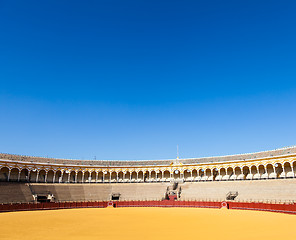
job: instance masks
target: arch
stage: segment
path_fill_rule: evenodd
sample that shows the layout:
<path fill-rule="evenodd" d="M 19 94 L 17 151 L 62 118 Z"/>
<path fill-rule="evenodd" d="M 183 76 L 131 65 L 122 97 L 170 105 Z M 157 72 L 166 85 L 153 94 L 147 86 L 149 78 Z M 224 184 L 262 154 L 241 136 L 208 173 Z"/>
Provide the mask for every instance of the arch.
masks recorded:
<path fill-rule="evenodd" d="M 83 172 L 82 171 L 78 171 L 77 174 L 77 178 L 76 176 L 77 180 L 76 182 L 78 183 L 82 183 L 83 177 Z"/>
<path fill-rule="evenodd" d="M 271 164 L 267 164 L 266 167 L 266 171 L 269 179 L 270 178 L 276 178 L 276 175 L 274 170 L 274 166 Z"/>
<path fill-rule="evenodd" d="M 103 182 L 104 175 L 102 171 L 99 171 L 98 174 L 98 182 Z"/>
<path fill-rule="evenodd" d="M 234 171 L 232 167 L 228 167 L 226 172 L 227 174 L 227 175 L 231 176 L 234 172 Z"/>
<path fill-rule="evenodd" d="M 2 167 L 0 171 L 0 180 L 3 181 L 8 181 L 9 175 L 10 170 L 9 169 L 8 167 Z"/>
<path fill-rule="evenodd" d="M 28 177 L 29 173 L 28 169 L 22 169 L 20 173 L 20 177 L 19 181 L 24 182 L 28 181 Z"/>
<path fill-rule="evenodd" d="M 213 174 L 213 180 L 218 181 L 222 180 L 221 179 L 221 176 L 219 174 L 219 170 L 216 168 L 215 168 L 212 170 Z"/>
<path fill-rule="evenodd" d="M 156 179 L 156 171 L 152 170 L 154 171 L 151 171 L 150 176 L 150 180 L 155 181 Z"/>
<path fill-rule="evenodd" d="M 19 177 L 19 169 L 15 168 L 13 168 L 12 170 L 11 168 L 9 181 L 16 182 L 18 181 Z"/>
<path fill-rule="evenodd" d="M 159 170 L 157 173 L 156 177 L 157 181 L 161 181 L 162 177 L 162 171 Z"/>
<path fill-rule="evenodd" d="M 268 175 L 266 171 L 265 166 L 261 164 L 261 165 L 258 166 L 258 170 L 259 178 L 262 179 L 267 179 L 268 177 Z"/>
<path fill-rule="evenodd" d="M 111 175 L 109 171 L 108 171 L 104 173 L 104 182 L 110 182 L 111 180 Z"/>
<path fill-rule="evenodd" d="M 76 171 L 71 171 L 70 174 L 70 183 L 75 183 L 76 181 Z"/>
<path fill-rule="evenodd" d="M 117 182 L 117 174 L 114 170 L 111 174 L 111 181 L 113 182 Z"/>
<path fill-rule="evenodd" d="M 244 179 L 248 180 L 252 180 L 253 175 L 251 173 L 250 167 L 249 166 L 245 166 L 242 168 L 242 172 L 244 176 Z"/>
<path fill-rule="evenodd" d="M 144 174 L 144 182 L 149 181 L 150 181 L 150 174 L 148 170 L 146 170 Z"/>
<path fill-rule="evenodd" d="M 242 171 L 241 167 L 238 167 L 238 166 L 234 168 L 234 173 L 236 176 L 236 180 L 244 180 L 245 179 L 245 175 L 243 173 L 243 169 Z"/>
<path fill-rule="evenodd" d="M 53 170 L 49 170 L 47 173 L 47 177 L 46 182 L 49 183 L 53 183 L 54 179 L 54 171 Z"/>
<path fill-rule="evenodd" d="M 224 167 L 220 168 L 219 172 L 220 172 L 219 176 L 220 174 L 220 180 L 225 180 L 227 177 L 226 169 Z"/>
<path fill-rule="evenodd" d="M 277 163 L 276 162 L 275 167 L 276 178 L 284 177 L 284 174 L 282 174 L 283 172 L 283 168 L 281 163 Z"/>
<path fill-rule="evenodd" d="M 46 178 L 45 180 L 46 176 L 46 171 L 43 169 L 39 171 L 38 178 L 38 182 L 43 183 L 45 183 Z"/>
<path fill-rule="evenodd" d="M 265 168 L 262 164 L 258 166 L 258 171 L 260 175 L 261 173 L 261 175 L 265 173 Z"/>
<path fill-rule="evenodd" d="M 92 171 L 91 174 L 90 178 L 92 183 L 95 183 L 97 179 L 97 172 L 96 171 Z"/>
<path fill-rule="evenodd" d="M 124 179 L 124 175 L 122 171 L 121 170 L 118 174 L 118 181 L 122 182 Z"/>
<path fill-rule="evenodd" d="M 144 179 L 144 175 L 143 171 L 139 171 L 138 174 L 138 181 L 143 181 Z"/>
<path fill-rule="evenodd" d="M 165 170 L 163 173 L 163 177 L 165 181 L 169 181 L 170 179 L 170 175 L 171 175 L 169 170 Z"/>
<path fill-rule="evenodd" d="M 90 172 L 89 171 L 85 171 L 83 177 L 83 182 L 85 183 L 89 183 L 90 181 Z"/>
<path fill-rule="evenodd" d="M 292 170 L 292 166 L 291 166 L 290 162 L 285 162 L 283 166 L 284 168 L 285 177 L 290 178 L 294 177 L 294 174 Z"/>
<path fill-rule="evenodd" d="M 62 174 L 61 170 L 59 170 L 55 172 L 54 182 L 56 183 L 60 183 L 62 179 Z"/>
<path fill-rule="evenodd" d="M 239 175 L 242 173 L 241 168 L 237 166 L 237 167 L 234 168 L 234 174 L 238 176 Z"/>
<path fill-rule="evenodd" d="M 131 175 L 129 171 L 127 171 L 124 176 L 124 180 L 125 182 L 130 181 L 130 179 Z"/>
<path fill-rule="evenodd" d="M 296 161 L 293 161 L 292 164 L 292 168 L 294 176 L 295 176 L 296 172 Z"/>
<path fill-rule="evenodd" d="M 213 168 L 212 171 L 213 180 L 216 180 L 216 178 L 219 174 L 218 169 L 217 168 Z"/>
<path fill-rule="evenodd" d="M 198 175 L 197 173 L 198 176 L 196 178 L 197 181 L 201 181 L 204 176 L 205 172 L 204 173 L 204 169 L 198 169 L 197 171 Z"/>
<path fill-rule="evenodd" d="M 192 171 L 192 177 L 193 179 L 197 179 L 198 175 L 197 171 L 198 170 L 194 169 Z"/>
<path fill-rule="evenodd" d="M 61 182 L 63 183 L 67 183 L 69 179 L 69 174 L 71 173 L 67 170 L 66 170 L 64 171 L 63 172 Z"/>
<path fill-rule="evenodd" d="M 181 175 L 181 174 L 180 170 L 176 169 L 173 171 L 173 179 L 180 179 Z"/>
<path fill-rule="evenodd" d="M 213 180 L 212 172 L 211 169 L 207 168 L 205 172 L 205 179 L 203 180 Z"/>
<path fill-rule="evenodd" d="M 234 171 L 232 167 L 228 167 L 226 170 L 226 174 L 223 178 L 223 180 L 228 180 L 233 179 L 234 181 L 233 177 L 234 179 Z"/>
<path fill-rule="evenodd" d="M 184 174 L 183 172 L 184 178 L 186 180 L 191 180 L 191 171 L 188 169 L 184 170 Z"/>
<path fill-rule="evenodd" d="M 37 180 L 37 169 L 32 169 L 29 173 L 29 181 L 32 182 L 36 182 Z"/>
<path fill-rule="evenodd" d="M 251 165 L 251 171 L 253 181 L 255 179 L 260 179 L 260 175 L 258 171 L 257 166 L 253 165 L 252 167 Z"/>

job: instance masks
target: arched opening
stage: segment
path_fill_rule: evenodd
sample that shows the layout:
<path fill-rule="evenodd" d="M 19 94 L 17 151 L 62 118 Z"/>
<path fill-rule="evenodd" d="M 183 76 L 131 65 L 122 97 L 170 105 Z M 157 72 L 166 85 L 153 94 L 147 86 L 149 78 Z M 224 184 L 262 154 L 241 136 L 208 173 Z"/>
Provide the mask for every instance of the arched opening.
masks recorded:
<path fill-rule="evenodd" d="M 70 174 L 70 183 L 75 183 L 76 179 L 76 172 L 75 171 L 71 171 Z"/>
<path fill-rule="evenodd" d="M 274 168 L 272 164 L 267 164 L 266 169 L 268 177 L 269 178 L 276 178 L 276 175 L 274 171 Z"/>
<path fill-rule="evenodd" d="M 232 176 L 233 179 L 233 177 L 234 173 L 233 175 L 234 172 L 232 167 L 228 167 L 226 171 L 226 174 L 223 178 L 223 180 L 230 180 Z"/>
<path fill-rule="evenodd" d="M 248 166 L 244 166 L 242 170 L 243 176 L 244 174 L 244 179 L 251 180 L 252 178 L 252 173 L 251 175 L 250 170 Z"/>
<path fill-rule="evenodd" d="M 296 162 L 295 160 L 292 164 L 293 168 L 293 173 L 295 177 L 296 171 Z"/>
<path fill-rule="evenodd" d="M 18 179 L 22 182 L 24 182 L 28 181 L 28 179 L 29 171 L 26 169 L 22 169 L 20 175 L 20 179 Z"/>
<path fill-rule="evenodd" d="M 6 167 L 2 167 L 4 168 L 1 168 L 0 173 L 0 181 L 8 181 L 9 171 L 10 170 Z"/>
<path fill-rule="evenodd" d="M 100 171 L 98 173 L 98 182 L 103 182 L 103 173 L 104 172 Z"/>
<path fill-rule="evenodd" d="M 77 183 L 82 183 L 83 177 L 83 173 L 84 172 L 80 171 L 77 173 Z"/>
<path fill-rule="evenodd" d="M 134 170 L 131 175 L 131 179 L 133 183 L 134 182 L 137 180 L 137 174 Z"/>
<path fill-rule="evenodd" d="M 106 172 L 104 175 L 104 182 L 110 182 L 111 180 L 111 176 L 110 172 Z"/>
<path fill-rule="evenodd" d="M 185 169 L 187 170 L 184 170 L 183 176 L 184 174 L 184 180 L 186 181 L 190 181 L 191 179 L 191 171 L 189 169 Z"/>
<path fill-rule="evenodd" d="M 196 169 L 195 168 L 192 172 L 192 178 L 193 180 L 197 180 L 198 174 Z"/>
<path fill-rule="evenodd" d="M 285 177 L 289 178 L 293 178 L 294 176 L 294 174 L 292 170 L 291 164 L 289 162 L 285 162 L 284 165 L 284 169 Z"/>
<path fill-rule="evenodd" d="M 225 180 L 225 178 L 229 178 L 228 177 L 226 173 L 226 169 L 224 168 L 220 168 L 220 172 L 221 180 Z"/>
<path fill-rule="evenodd" d="M 138 181 L 143 181 L 144 177 L 143 171 L 139 171 L 138 174 Z"/>
<path fill-rule="evenodd" d="M 149 181 L 150 181 L 150 175 L 149 171 L 145 171 L 144 178 L 144 182 Z"/>
<path fill-rule="evenodd" d="M 283 171 L 282 164 L 281 163 L 277 163 L 276 162 L 275 167 L 276 178 L 285 177 L 282 175 Z"/>
<path fill-rule="evenodd" d="M 268 177 L 268 175 L 266 171 L 264 166 L 263 165 L 259 165 L 258 169 L 259 173 L 259 178 L 262 179 L 267 179 Z"/>
<path fill-rule="evenodd" d="M 130 176 L 131 178 L 130 172 L 126 172 L 124 178 L 124 180 L 125 182 L 130 181 Z"/>
<path fill-rule="evenodd" d="M 212 169 L 212 173 L 213 179 L 211 180 L 216 180 L 216 178 L 219 174 L 218 170 L 219 169 L 216 168 Z"/>
<path fill-rule="evenodd" d="M 173 178 L 176 179 L 180 179 L 181 174 L 179 170 L 177 169 L 173 171 Z"/>
<path fill-rule="evenodd" d="M 53 170 L 49 170 L 47 173 L 47 177 L 46 182 L 49 183 L 53 183 L 53 182 L 54 178 L 53 180 L 54 176 L 54 171 Z"/>
<path fill-rule="evenodd" d="M 37 178 L 37 169 L 34 169 L 30 171 L 29 177 L 29 181 L 32 182 L 36 182 Z"/>
<path fill-rule="evenodd" d="M 19 174 L 19 170 L 16 168 L 12 168 L 14 169 L 11 169 L 10 173 L 10 177 L 9 181 L 13 182 L 17 182 L 18 180 Z"/>
<path fill-rule="evenodd" d="M 234 173 L 236 176 L 236 180 L 244 180 L 245 178 L 245 176 L 242 171 L 241 167 L 235 167 L 234 172 Z"/>
<path fill-rule="evenodd" d="M 205 173 L 204 169 L 199 169 L 198 171 L 198 175 L 197 180 L 199 180 L 199 181 L 203 179 L 201 178 L 204 178 Z"/>
<path fill-rule="evenodd" d="M 205 179 L 203 180 L 212 180 L 212 174 L 211 169 L 206 169 L 205 174 Z"/>
<path fill-rule="evenodd" d="M 38 182 L 43 183 L 45 183 L 46 173 L 46 171 L 45 170 L 41 170 L 40 172 L 39 170 Z"/>
<path fill-rule="evenodd" d="M 94 171 L 92 172 L 91 173 L 91 182 L 94 183 L 96 182 L 97 173 L 98 172 Z"/>
<path fill-rule="evenodd" d="M 69 174 L 70 174 L 69 170 L 65 170 L 62 175 L 62 181 L 60 182 L 65 183 L 67 183 L 69 178 Z"/>
<path fill-rule="evenodd" d="M 250 173 L 252 177 L 251 179 L 253 180 L 254 179 L 258 179 L 258 175 L 255 175 L 259 172 L 257 172 L 257 168 L 254 164 L 252 167 L 251 165 Z"/>
<path fill-rule="evenodd" d="M 227 170 L 227 175 L 231 176 L 233 173 L 233 168 L 232 167 L 228 167 Z"/>
<path fill-rule="evenodd" d="M 166 170 L 165 170 L 163 174 L 163 179 L 164 177 L 165 181 L 169 181 L 170 179 L 170 171 Z"/>
<path fill-rule="evenodd" d="M 89 183 L 90 181 L 90 175 L 89 171 L 85 171 L 84 174 L 83 180 L 85 183 Z"/>
<path fill-rule="evenodd" d="M 122 182 L 124 178 L 124 175 L 122 171 L 121 170 L 118 174 L 118 178 L 119 182 Z"/>
<path fill-rule="evenodd" d="M 153 171 L 151 171 L 150 176 L 150 180 L 155 181 L 156 179 L 156 173 L 153 169 Z"/>
<path fill-rule="evenodd" d="M 57 171 L 56 171 L 54 179 L 55 184 L 56 183 L 60 183 L 62 179 L 61 180 L 62 174 L 63 173 L 59 170 Z"/>
<path fill-rule="evenodd" d="M 157 174 L 157 181 L 161 181 L 162 177 L 162 171 L 158 171 Z"/>
<path fill-rule="evenodd" d="M 111 181 L 113 182 L 117 182 L 117 173 L 113 171 L 111 174 Z"/>

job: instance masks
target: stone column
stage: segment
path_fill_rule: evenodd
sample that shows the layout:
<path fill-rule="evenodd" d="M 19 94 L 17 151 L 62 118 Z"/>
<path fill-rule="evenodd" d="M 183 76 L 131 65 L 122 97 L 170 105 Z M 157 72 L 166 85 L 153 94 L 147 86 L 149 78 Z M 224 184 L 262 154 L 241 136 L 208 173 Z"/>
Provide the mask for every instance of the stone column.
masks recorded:
<path fill-rule="evenodd" d="M 20 179 L 21 171 L 19 171 L 18 175 L 18 179 L 17 180 L 19 183 Z"/>

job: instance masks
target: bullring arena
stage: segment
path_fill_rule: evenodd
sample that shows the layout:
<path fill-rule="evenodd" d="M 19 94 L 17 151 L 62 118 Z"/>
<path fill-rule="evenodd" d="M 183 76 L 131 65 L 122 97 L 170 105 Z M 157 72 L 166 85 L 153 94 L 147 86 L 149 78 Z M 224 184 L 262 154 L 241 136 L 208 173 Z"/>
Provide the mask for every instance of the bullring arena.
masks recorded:
<path fill-rule="evenodd" d="M 234 239 L 276 239 L 284 237 L 286 239 L 296 239 L 295 227 L 296 201 L 296 146 L 267 151 L 246 154 L 201 158 L 165 160 L 113 161 L 56 159 L 6 154 L 0 154 L 0 212 L 0 239 L 6 239 L 121 239 L 169 239 L 176 238 Z"/>

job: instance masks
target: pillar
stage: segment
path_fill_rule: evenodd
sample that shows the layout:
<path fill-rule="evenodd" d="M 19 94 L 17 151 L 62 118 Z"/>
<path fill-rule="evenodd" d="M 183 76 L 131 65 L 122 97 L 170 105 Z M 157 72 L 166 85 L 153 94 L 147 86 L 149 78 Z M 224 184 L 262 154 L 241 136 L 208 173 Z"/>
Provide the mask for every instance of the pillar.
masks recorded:
<path fill-rule="evenodd" d="M 21 171 L 19 169 L 18 178 L 17 180 L 19 183 L 20 179 Z"/>
<path fill-rule="evenodd" d="M 37 171 L 36 178 L 36 184 L 38 181 L 39 175 L 39 171 Z"/>
<path fill-rule="evenodd" d="M 10 179 L 10 176 L 11 170 L 10 168 L 9 171 L 7 181 L 11 180 Z"/>

